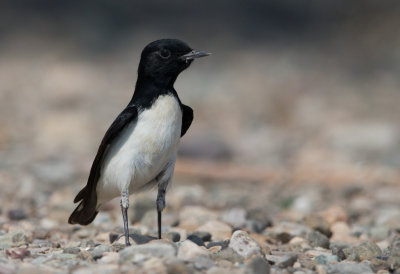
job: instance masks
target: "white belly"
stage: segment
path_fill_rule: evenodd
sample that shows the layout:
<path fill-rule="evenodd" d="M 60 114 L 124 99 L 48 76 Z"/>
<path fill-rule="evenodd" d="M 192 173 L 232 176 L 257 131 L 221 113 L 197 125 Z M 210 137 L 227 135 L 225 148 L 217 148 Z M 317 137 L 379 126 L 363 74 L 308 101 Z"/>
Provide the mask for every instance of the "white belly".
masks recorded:
<path fill-rule="evenodd" d="M 150 109 L 143 110 L 139 115 L 137 120 L 128 125 L 117 140 L 113 143 L 105 157 L 101 172 L 101 176 L 98 183 L 97 188 L 98 199 L 99 203 L 109 200 L 120 195 L 122 190 L 129 189 L 130 194 L 136 191 L 155 178 L 162 170 L 171 158 L 175 155 L 180 138 L 182 119 L 182 112 L 179 103 L 175 97 L 171 95 L 161 95 L 154 103 Z"/>

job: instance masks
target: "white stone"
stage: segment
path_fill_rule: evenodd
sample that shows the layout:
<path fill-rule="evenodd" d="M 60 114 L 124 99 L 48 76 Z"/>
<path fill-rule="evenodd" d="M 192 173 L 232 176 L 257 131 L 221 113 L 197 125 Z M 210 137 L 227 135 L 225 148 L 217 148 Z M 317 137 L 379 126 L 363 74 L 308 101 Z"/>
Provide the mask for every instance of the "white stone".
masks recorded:
<path fill-rule="evenodd" d="M 251 238 L 248 234 L 248 233 L 244 231 L 239 230 L 234 232 L 231 238 L 229 246 L 231 248 L 240 255 L 246 259 L 254 255 L 261 255 L 262 253 L 261 248 L 256 241 Z"/>
<path fill-rule="evenodd" d="M 186 241 L 182 242 L 179 248 L 177 258 L 183 260 L 188 261 L 192 261 L 196 260 L 199 256 L 209 256 L 209 252 L 208 251 L 205 247 L 201 247 L 189 240 L 184 240 Z"/>

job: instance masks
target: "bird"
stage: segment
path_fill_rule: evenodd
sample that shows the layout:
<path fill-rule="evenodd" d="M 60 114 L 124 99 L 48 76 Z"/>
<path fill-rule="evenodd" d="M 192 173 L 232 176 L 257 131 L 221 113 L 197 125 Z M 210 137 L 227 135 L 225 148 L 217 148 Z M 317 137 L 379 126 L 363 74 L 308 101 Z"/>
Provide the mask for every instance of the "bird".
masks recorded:
<path fill-rule="evenodd" d="M 175 82 L 179 74 L 190 66 L 194 59 L 207 56 L 211 53 L 192 49 L 187 43 L 177 39 L 161 39 L 149 43 L 142 51 L 138 68 L 136 85 L 133 95 L 128 104 L 112 123 L 104 135 L 92 164 L 86 186 L 75 196 L 74 203 L 79 203 L 68 219 L 68 223 L 73 224 L 88 225 L 94 220 L 102 205 L 113 198 L 120 197 L 120 203 L 123 219 L 125 242 L 126 246 L 130 246 L 129 235 L 128 219 L 129 195 L 151 188 L 158 187 L 156 202 L 158 230 L 158 238 L 161 239 L 161 223 L 162 213 L 166 203 L 165 198 L 167 189 L 172 181 L 179 142 L 191 125 L 193 120 L 193 112 L 192 108 L 182 103 L 174 87 Z"/>

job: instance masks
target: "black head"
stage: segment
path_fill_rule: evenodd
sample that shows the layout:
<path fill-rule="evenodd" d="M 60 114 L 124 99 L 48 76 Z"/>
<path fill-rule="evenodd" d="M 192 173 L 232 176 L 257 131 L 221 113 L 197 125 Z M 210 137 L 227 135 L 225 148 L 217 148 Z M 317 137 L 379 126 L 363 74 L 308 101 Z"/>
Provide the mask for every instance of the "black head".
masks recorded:
<path fill-rule="evenodd" d="M 197 58 L 209 55 L 209 53 L 195 51 L 185 43 L 176 39 L 160 39 L 162 40 L 157 40 L 147 45 L 142 52 L 138 72 L 138 81 L 147 79 L 163 85 L 173 85 L 178 75 L 184 70 L 189 67 L 194 58 Z"/>

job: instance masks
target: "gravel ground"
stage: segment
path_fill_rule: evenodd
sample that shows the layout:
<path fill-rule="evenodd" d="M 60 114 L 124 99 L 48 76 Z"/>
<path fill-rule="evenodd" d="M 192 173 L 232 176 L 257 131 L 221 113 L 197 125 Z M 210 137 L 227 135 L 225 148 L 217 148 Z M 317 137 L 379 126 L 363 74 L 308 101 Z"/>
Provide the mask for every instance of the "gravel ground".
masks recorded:
<path fill-rule="evenodd" d="M 196 179 L 178 175 L 167 196 L 167 205 L 163 220 L 163 240 L 156 239 L 155 191 L 151 191 L 133 197 L 130 211 L 132 246 L 124 247 L 122 220 L 117 199 L 106 205 L 93 224 L 86 227 L 67 225 L 66 220 L 73 207 L 72 199 L 79 186 L 59 186 L 55 189 L 42 189 L 27 177 L 18 184 L 13 183 L 13 175 L 3 171 L 0 175 L 1 199 L 9 202 L 2 205 L 0 219 L 0 273 L 211 273 L 387 273 L 391 272 L 400 273 L 400 205 L 398 195 L 400 189 L 398 185 L 384 182 L 363 184 L 359 182 L 348 184 L 303 183 L 299 184 L 277 180 L 272 183 Z M 50 169 L 42 173 L 42 179 L 49 179 L 62 169 Z"/>

